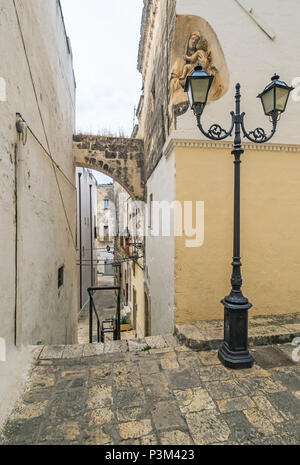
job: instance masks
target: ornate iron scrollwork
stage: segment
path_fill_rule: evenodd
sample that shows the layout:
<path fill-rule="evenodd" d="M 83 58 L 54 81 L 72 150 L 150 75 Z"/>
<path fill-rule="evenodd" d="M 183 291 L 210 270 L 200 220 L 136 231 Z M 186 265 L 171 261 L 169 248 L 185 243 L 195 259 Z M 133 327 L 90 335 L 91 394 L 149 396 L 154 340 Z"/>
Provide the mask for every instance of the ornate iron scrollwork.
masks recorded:
<path fill-rule="evenodd" d="M 253 130 L 248 133 L 245 128 L 244 123 L 244 119 L 245 113 L 241 113 L 241 125 L 244 137 L 245 137 L 252 142 L 257 143 L 263 143 L 269 141 L 274 135 L 276 131 L 278 118 L 278 114 L 276 111 L 272 117 L 272 121 L 273 127 L 269 136 L 266 133 L 264 129 L 259 127 Z"/>

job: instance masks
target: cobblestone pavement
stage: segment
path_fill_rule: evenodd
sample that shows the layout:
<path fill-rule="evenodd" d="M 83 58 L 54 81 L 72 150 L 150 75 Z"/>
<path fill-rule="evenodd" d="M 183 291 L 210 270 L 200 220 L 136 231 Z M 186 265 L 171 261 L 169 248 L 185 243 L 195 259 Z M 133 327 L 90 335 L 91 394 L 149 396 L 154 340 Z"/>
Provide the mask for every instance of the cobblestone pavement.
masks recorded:
<path fill-rule="evenodd" d="M 112 445 L 163 444 L 180 445 L 201 444 L 300 444 L 300 363 L 292 363 L 289 357 L 292 346 L 275 347 L 280 356 L 268 360 L 268 348 L 253 350 L 254 356 L 261 361 L 250 370 L 237 371 L 226 369 L 219 363 L 216 351 L 194 352 L 183 346 L 176 346 L 146 351 L 107 353 L 97 356 L 66 359 L 38 360 L 32 371 L 29 384 L 21 402 L 10 417 L 4 429 L 2 443 L 9 444 L 57 444 Z M 282 365 L 267 369 L 262 367 L 266 363 L 272 366 L 272 360 Z"/>

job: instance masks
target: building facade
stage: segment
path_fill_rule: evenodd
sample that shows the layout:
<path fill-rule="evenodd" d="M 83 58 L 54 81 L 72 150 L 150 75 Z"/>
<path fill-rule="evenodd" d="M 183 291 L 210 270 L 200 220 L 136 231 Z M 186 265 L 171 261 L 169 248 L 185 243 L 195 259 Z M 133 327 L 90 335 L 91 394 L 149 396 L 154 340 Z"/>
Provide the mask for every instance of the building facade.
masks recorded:
<path fill-rule="evenodd" d="M 77 234 L 76 238 L 77 248 L 78 289 L 78 305 L 79 311 L 83 309 L 89 300 L 89 296 L 87 290 L 88 288 L 97 284 L 97 239 L 98 235 L 97 224 L 97 212 L 98 206 L 97 189 L 98 183 L 91 171 L 85 168 L 76 168 L 77 198 Z"/>
<path fill-rule="evenodd" d="M 135 129 L 135 137 L 144 140 L 145 154 L 145 196 L 149 211 L 159 211 L 159 202 L 167 202 L 171 207 L 171 234 L 153 231 L 152 216 L 149 214 L 145 248 L 145 287 L 148 291 L 151 304 L 151 334 L 171 333 L 175 323 L 187 323 L 194 320 L 223 319 L 223 306 L 218 302 L 229 293 L 232 258 L 233 188 L 232 138 L 223 142 L 210 142 L 198 131 L 195 117 L 188 105 L 187 94 L 183 91 L 186 79 L 196 64 L 201 64 L 208 73 L 214 75 L 214 82 L 202 120 L 207 130 L 213 122 L 229 129 L 234 100 L 235 84 L 241 82 L 242 108 L 246 113 L 246 124 L 249 131 L 257 127 L 272 128 L 256 96 L 270 81 L 275 72 L 290 85 L 298 75 L 299 38 L 296 12 L 300 7 L 296 0 L 290 0 L 288 9 L 283 12 L 280 1 L 241 0 L 226 2 L 219 0 L 208 2 L 204 0 L 144 0 L 138 67 L 143 77 L 143 92 L 138 109 L 139 127 Z M 300 167 L 299 107 L 295 90 L 271 143 L 259 144 L 246 142 L 242 161 L 241 238 L 244 286 L 243 291 L 253 304 L 250 316 L 297 312 L 300 300 L 300 249 L 298 245 L 300 230 L 300 190 L 298 180 Z M 192 212 L 192 221 L 184 223 L 184 217 Z M 199 233 L 198 238 L 195 229 L 196 222 Z"/>
<path fill-rule="evenodd" d="M 0 214 L 1 218 L 0 233 L 2 245 L 0 255 L 0 282 L 1 347 L 6 349 L 0 363 L 0 397 L 6 401 L 0 403 L 0 423 L 14 401 L 22 384 L 22 374 L 26 367 L 29 359 L 28 347 L 39 343 L 50 344 L 76 343 L 77 339 L 77 284 L 76 261 L 76 198 L 75 173 L 72 149 L 72 136 L 74 132 L 75 108 L 75 83 L 72 64 L 72 51 L 65 29 L 59 0 L 40 1 L 32 0 L 10 2 L 0 0 L 1 17 L 0 34 L 1 77 L 0 117 L 2 123 L 0 129 Z"/>
<path fill-rule="evenodd" d="M 112 182 L 111 184 L 102 184 L 98 186 L 97 193 L 98 204 L 97 215 L 97 240 L 97 264 L 98 274 L 108 276 L 114 276 L 114 271 L 112 267 L 114 248 L 114 240 L 116 232 L 116 216 L 114 200 L 114 186 Z"/>
<path fill-rule="evenodd" d="M 144 262 L 144 249 L 145 243 L 144 220 L 144 205 L 143 201 L 134 199 L 118 184 L 114 182 L 114 195 L 116 210 L 116 218 L 117 224 L 115 242 L 115 248 L 114 261 L 120 265 L 115 269 L 116 281 L 121 287 L 123 314 L 128 316 L 131 326 L 138 338 L 151 335 L 150 315 L 144 312 L 148 309 L 145 295 Z"/>

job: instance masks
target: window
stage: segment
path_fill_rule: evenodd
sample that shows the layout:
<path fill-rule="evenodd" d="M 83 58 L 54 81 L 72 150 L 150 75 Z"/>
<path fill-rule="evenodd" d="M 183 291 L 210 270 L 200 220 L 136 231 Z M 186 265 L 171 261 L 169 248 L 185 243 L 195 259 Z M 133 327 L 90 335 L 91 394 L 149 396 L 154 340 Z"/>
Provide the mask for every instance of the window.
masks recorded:
<path fill-rule="evenodd" d="M 104 199 L 104 208 L 107 209 L 109 208 L 109 199 Z"/>
<path fill-rule="evenodd" d="M 59 268 L 58 273 L 58 289 L 59 289 L 63 286 L 64 282 L 64 266 L 63 266 Z"/>
<path fill-rule="evenodd" d="M 104 226 L 104 241 L 109 241 L 109 226 Z"/>
<path fill-rule="evenodd" d="M 153 225 L 153 223 L 152 225 L 153 221 L 153 194 L 151 194 L 149 198 L 149 227 L 151 231 Z"/>
<path fill-rule="evenodd" d="M 155 85 L 155 81 L 153 81 L 151 92 L 152 98 L 152 111 L 156 110 L 155 109 L 156 96 Z"/>

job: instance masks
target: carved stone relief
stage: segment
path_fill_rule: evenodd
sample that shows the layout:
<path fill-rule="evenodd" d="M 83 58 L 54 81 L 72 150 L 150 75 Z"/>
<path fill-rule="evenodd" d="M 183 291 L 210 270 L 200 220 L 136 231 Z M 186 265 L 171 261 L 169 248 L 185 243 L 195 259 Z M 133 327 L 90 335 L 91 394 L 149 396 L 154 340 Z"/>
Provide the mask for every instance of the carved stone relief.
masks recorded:
<path fill-rule="evenodd" d="M 216 100 L 226 93 L 228 87 L 229 75 L 224 55 L 220 44 L 216 35 L 208 23 L 202 18 L 195 16 L 177 15 L 172 47 L 169 88 L 170 110 L 171 119 L 175 118 L 187 110 L 187 95 L 184 90 L 187 77 L 191 74 L 197 65 L 201 65 L 207 73 L 215 77 L 209 96 L 208 102 Z"/>

